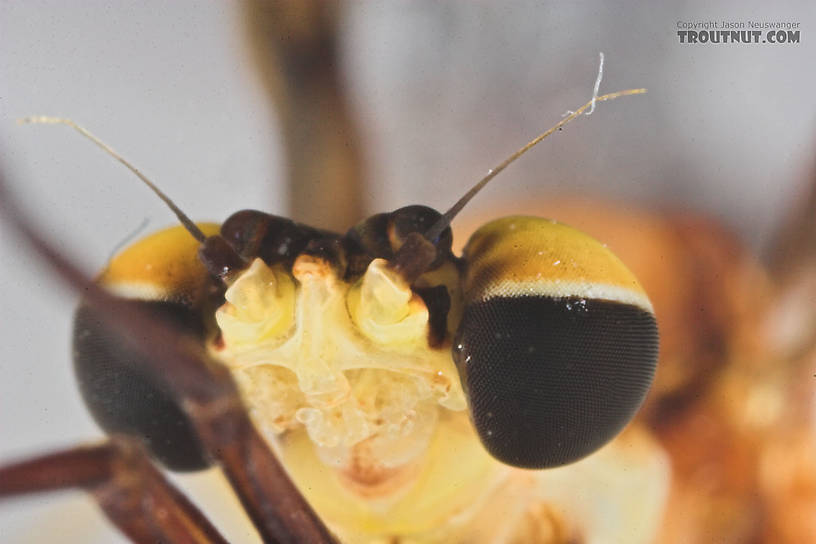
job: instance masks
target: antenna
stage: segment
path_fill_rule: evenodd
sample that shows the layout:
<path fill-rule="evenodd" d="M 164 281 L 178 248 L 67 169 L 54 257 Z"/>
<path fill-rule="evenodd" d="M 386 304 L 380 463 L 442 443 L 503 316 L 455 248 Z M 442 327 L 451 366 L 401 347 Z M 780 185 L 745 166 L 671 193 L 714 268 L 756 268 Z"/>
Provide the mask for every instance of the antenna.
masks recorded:
<path fill-rule="evenodd" d="M 602 102 L 615 99 L 624 96 L 643 94 L 648 91 L 644 88 L 620 91 L 595 97 L 585 104 L 565 117 L 552 127 L 529 142 L 498 165 L 493 168 L 446 212 L 442 216 L 426 233 L 426 238 L 433 243 L 450 224 L 453 219 L 476 194 L 490 181 L 508 166 L 545 138 L 575 119 L 598 102 Z"/>
<path fill-rule="evenodd" d="M 425 234 L 426 239 L 435 245 L 440 235 L 450 224 L 454 218 L 482 188 L 508 166 L 544 139 L 578 117 L 588 109 L 587 115 L 593 114 L 597 103 L 615 99 L 624 96 L 643 94 L 648 91 L 644 88 L 625 90 L 598 96 L 598 92 L 603 75 L 604 56 L 601 51 L 598 73 L 594 85 L 592 99 L 575 111 L 568 110 L 563 119 L 549 129 L 533 139 L 498 165 L 493 168 L 447 211 L 442 216 Z"/>
<path fill-rule="evenodd" d="M 189 233 L 199 242 L 203 244 L 207 238 L 192 220 L 177 207 L 175 203 L 134 166 L 113 149 L 87 130 L 70 119 L 45 116 L 34 116 L 18 120 L 18 124 L 61 124 L 69 126 L 94 143 L 131 171 L 161 199 L 170 209 Z"/>

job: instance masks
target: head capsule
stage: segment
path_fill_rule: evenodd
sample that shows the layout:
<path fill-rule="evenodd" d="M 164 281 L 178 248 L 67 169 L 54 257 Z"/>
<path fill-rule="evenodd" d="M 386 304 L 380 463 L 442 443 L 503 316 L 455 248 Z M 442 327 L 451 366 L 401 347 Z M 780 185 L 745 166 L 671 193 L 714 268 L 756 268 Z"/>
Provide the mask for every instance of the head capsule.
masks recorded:
<path fill-rule="evenodd" d="M 453 355 L 468 399 L 472 420 L 485 447 L 496 459 L 511 465 L 528 468 L 553 467 L 573 462 L 595 451 L 619 433 L 639 408 L 650 386 L 655 370 L 658 347 L 657 325 L 650 302 L 635 278 L 617 257 L 599 242 L 576 230 L 550 220 L 528 217 L 509 217 L 486 224 L 472 236 L 465 248 L 465 310 L 453 343 Z"/>

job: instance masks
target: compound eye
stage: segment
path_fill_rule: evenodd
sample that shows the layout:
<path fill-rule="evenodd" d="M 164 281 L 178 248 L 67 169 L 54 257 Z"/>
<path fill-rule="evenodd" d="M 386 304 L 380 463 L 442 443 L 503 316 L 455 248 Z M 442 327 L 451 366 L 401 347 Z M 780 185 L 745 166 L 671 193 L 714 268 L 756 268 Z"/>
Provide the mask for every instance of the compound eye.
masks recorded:
<path fill-rule="evenodd" d="M 141 438 L 152 455 L 170 469 L 181 471 L 200 470 L 210 465 L 192 423 L 171 391 L 163 382 L 147 370 L 141 353 L 125 344 L 120 335 L 115 332 L 90 307 L 82 306 L 76 313 L 74 335 L 74 367 L 82 395 L 93 417 L 103 429 L 112 434 L 126 434 Z M 195 336 L 204 337 L 204 327 L 199 316 L 183 304 L 164 301 L 143 301 L 131 300 L 131 304 L 177 324 L 182 329 Z"/>
<path fill-rule="evenodd" d="M 567 464 L 588 455 L 616 436 L 635 414 L 651 385 L 656 363 L 658 344 L 657 325 L 648 298 L 627 268 L 603 245 L 574 229 L 539 218 L 512 217 L 490 223 L 476 232 L 466 247 L 465 310 L 453 344 L 453 353 L 468 400 L 474 425 L 486 449 L 503 463 L 526 468 L 545 468 Z"/>

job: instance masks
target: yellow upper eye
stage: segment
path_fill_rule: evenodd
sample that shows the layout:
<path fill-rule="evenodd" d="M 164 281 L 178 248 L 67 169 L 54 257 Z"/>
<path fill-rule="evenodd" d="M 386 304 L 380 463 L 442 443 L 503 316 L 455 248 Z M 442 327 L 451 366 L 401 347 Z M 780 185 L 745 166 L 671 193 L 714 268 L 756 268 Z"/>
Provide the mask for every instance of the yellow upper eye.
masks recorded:
<path fill-rule="evenodd" d="M 544 295 L 554 297 L 572 296 L 608 300 L 632 304 L 651 312 L 652 307 L 644 290 L 622 261 L 600 242 L 578 230 L 552 220 L 525 216 L 510 216 L 490 222 L 479 229 L 472 235 L 463 252 L 469 264 L 465 280 L 465 290 L 469 301 L 486 299 L 496 296 Z"/>
<path fill-rule="evenodd" d="M 181 225 L 157 232 L 130 246 L 114 258 L 103 272 L 100 278 L 101 283 L 122 295 L 133 298 L 148 299 L 156 299 L 190 297 L 208 280 L 208 273 L 198 257 L 199 244 Z M 200 223 L 199 227 L 205 235 L 216 235 L 219 231 L 219 225 L 210 223 Z"/>

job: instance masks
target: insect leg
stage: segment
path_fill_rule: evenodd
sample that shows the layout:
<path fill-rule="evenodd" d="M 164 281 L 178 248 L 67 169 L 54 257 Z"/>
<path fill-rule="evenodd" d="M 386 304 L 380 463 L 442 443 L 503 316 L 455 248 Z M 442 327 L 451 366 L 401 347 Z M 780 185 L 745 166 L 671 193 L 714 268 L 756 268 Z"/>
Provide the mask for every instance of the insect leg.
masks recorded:
<path fill-rule="evenodd" d="M 29 493 L 74 488 L 84 489 L 91 493 L 108 518 L 125 534 L 135 542 L 159 541 L 172 543 L 219 544 L 227 542 L 200 511 L 154 467 L 142 449 L 130 440 L 119 438 L 96 446 L 75 448 L 25 461 L 0 468 L 0 498 Z"/>
<path fill-rule="evenodd" d="M 777 290 L 776 303 L 768 313 L 768 328 L 771 332 L 771 342 L 796 364 L 811 359 L 816 351 L 816 313 L 812 301 L 816 293 L 816 219 L 816 162 L 809 167 L 806 193 L 799 195 L 790 212 L 785 215 L 782 224 L 765 253 L 765 260 Z"/>
<path fill-rule="evenodd" d="M 249 419 L 229 370 L 209 356 L 203 346 L 172 323 L 110 294 L 85 278 L 69 260 L 41 237 L 11 199 L 2 175 L 0 175 L 0 213 L 7 224 L 17 230 L 33 249 L 45 259 L 61 278 L 83 296 L 84 300 L 132 347 L 142 352 L 149 370 L 162 379 L 175 391 L 199 434 L 207 454 L 220 463 L 233 487 L 262 537 L 266 542 L 293 542 L 328 543 L 334 541 L 328 530 L 291 481 L 285 471 Z"/>
<path fill-rule="evenodd" d="M 342 4 L 311 0 L 298 2 L 275 2 L 253 1 L 245 3 L 246 22 L 252 53 L 263 82 L 272 99 L 280 126 L 287 170 L 290 214 L 295 221 L 341 232 L 364 216 L 360 196 L 364 194 L 365 174 L 358 129 L 343 82 L 339 29 L 342 22 Z"/>

